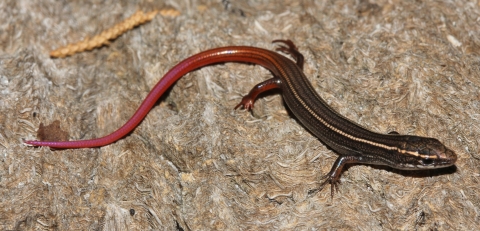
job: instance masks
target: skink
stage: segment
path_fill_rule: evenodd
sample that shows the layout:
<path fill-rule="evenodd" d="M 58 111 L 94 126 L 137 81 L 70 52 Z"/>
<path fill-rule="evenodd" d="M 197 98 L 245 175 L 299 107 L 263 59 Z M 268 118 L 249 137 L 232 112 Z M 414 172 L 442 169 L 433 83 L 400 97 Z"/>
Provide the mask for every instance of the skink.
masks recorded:
<path fill-rule="evenodd" d="M 73 141 L 25 141 L 26 144 L 37 146 L 48 146 L 54 148 L 84 148 L 104 146 L 114 142 L 128 134 L 140 123 L 164 92 L 168 89 L 180 78 L 191 71 L 212 64 L 230 62 L 240 62 L 258 64 L 271 71 L 274 77 L 256 85 L 242 100 L 235 108 L 243 107 L 248 110 L 252 109 L 256 98 L 261 93 L 273 89 L 279 89 L 287 106 L 302 125 L 328 146 L 339 154 L 329 173 L 325 177 L 322 186 L 327 183 L 331 183 L 331 197 L 337 189 L 342 169 L 347 164 L 363 164 L 384 165 L 405 170 L 441 168 L 453 165 L 457 158 L 456 154 L 441 143 L 438 139 L 410 135 L 384 134 L 373 132 L 345 118 L 330 107 L 316 92 L 302 71 L 304 57 L 290 40 L 274 40 L 282 44 L 276 50 L 293 56 L 296 62 L 276 52 L 255 47 L 241 46 L 231 46 L 212 49 L 194 55 L 181 62 L 174 67 L 159 81 L 126 124 L 111 134 L 97 139 Z"/>

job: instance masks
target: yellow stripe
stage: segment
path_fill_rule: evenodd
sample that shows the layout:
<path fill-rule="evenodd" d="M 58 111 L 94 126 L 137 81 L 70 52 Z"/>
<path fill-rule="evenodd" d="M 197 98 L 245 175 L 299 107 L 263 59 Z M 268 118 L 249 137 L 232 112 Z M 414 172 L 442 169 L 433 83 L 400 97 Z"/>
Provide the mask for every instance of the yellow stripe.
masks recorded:
<path fill-rule="evenodd" d="M 307 111 L 319 121 L 332 130 L 343 136 L 348 138 L 352 140 L 368 144 L 389 150 L 393 150 L 403 154 L 406 154 L 423 158 L 435 159 L 438 157 L 435 155 L 423 155 L 418 153 L 418 151 L 413 152 L 405 150 L 379 143 L 373 141 L 360 138 L 356 137 L 344 132 L 328 123 L 324 120 L 309 107 L 307 105 L 299 96 L 294 87 L 292 87 L 293 85 L 290 81 L 289 77 L 283 73 L 290 89 L 294 95 L 294 96 L 302 105 Z"/>

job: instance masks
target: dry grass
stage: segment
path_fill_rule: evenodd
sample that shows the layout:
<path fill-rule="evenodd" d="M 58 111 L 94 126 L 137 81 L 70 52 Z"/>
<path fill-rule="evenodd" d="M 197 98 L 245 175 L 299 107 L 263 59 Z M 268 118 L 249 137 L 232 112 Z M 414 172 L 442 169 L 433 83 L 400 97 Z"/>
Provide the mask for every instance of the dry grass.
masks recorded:
<path fill-rule="evenodd" d="M 79 42 L 66 45 L 50 52 L 50 56 L 53 58 L 61 58 L 75 54 L 80 52 L 87 51 L 100 47 L 104 45 L 108 45 L 110 41 L 115 39 L 129 30 L 133 29 L 135 27 L 150 21 L 159 13 L 163 16 L 167 16 L 176 17 L 181 13 L 179 11 L 172 9 L 164 9 L 160 11 L 156 10 L 145 13 L 142 11 L 138 11 L 130 17 L 97 35 L 91 38 L 87 38 Z"/>

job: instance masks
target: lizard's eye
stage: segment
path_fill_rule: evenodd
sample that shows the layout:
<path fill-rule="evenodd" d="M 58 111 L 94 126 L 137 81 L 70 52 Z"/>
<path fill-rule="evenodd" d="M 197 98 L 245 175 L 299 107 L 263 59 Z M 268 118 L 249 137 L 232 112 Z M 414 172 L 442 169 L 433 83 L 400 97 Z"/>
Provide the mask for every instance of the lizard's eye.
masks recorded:
<path fill-rule="evenodd" d="M 421 160 L 421 163 L 424 165 L 430 165 L 434 162 L 433 161 L 432 159 L 425 159 Z"/>

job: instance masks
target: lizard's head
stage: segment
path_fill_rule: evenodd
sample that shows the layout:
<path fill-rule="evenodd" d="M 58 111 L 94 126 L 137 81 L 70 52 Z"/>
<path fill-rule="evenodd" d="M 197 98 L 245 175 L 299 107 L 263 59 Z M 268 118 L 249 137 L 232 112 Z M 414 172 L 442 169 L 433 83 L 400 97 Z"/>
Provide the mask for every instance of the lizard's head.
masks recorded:
<path fill-rule="evenodd" d="M 407 136 L 406 142 L 405 142 L 403 147 L 398 151 L 405 155 L 405 160 L 400 168 L 405 169 L 430 169 L 441 168 L 451 166 L 455 163 L 457 159 L 457 155 L 453 151 L 449 149 L 439 141 L 437 139 L 424 137 L 414 136 Z"/>

